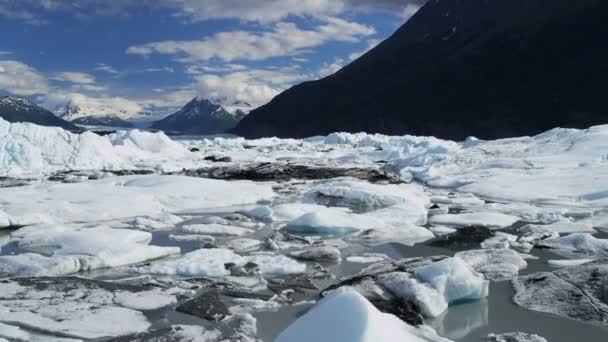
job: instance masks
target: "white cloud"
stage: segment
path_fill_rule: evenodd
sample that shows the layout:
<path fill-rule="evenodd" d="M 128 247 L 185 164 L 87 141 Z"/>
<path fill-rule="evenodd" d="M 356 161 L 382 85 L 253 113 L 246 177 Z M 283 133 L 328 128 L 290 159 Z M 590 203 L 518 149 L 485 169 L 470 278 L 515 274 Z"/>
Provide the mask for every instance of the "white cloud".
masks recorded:
<path fill-rule="evenodd" d="M 151 68 L 147 68 L 140 71 L 142 72 L 151 73 L 162 72 L 173 73 L 175 70 L 173 68 L 169 67 L 155 67 Z"/>
<path fill-rule="evenodd" d="M 41 16 L 58 11 L 69 13 L 78 18 L 84 18 L 94 16 L 127 16 L 145 11 L 157 11 L 187 21 L 202 21 L 212 19 L 224 19 L 228 18 L 254 22 L 267 23 L 280 21 L 290 16 L 321 17 L 329 15 L 335 15 L 349 11 L 384 10 L 402 14 L 410 13 L 421 6 L 427 0 L 110 0 L 80 0 L 76 1 L 58 0 L 0 0 L 0 16 L 21 20 L 26 23 L 34 25 L 40 25 L 48 22 Z"/>
<path fill-rule="evenodd" d="M 374 48 L 381 42 L 380 40 L 372 39 L 367 42 L 367 46 L 364 50 L 355 52 L 350 54 L 349 57 L 350 60 L 353 61 L 357 59 L 369 51 Z"/>
<path fill-rule="evenodd" d="M 323 19 L 324 23 L 311 30 L 302 29 L 293 23 L 287 22 L 280 22 L 274 25 L 272 30 L 259 32 L 237 31 L 221 32 L 202 40 L 182 41 L 164 41 L 132 46 L 127 49 L 127 53 L 147 56 L 155 53 L 171 55 L 177 55 L 179 60 L 183 62 L 203 61 L 217 59 L 224 61 L 245 60 L 263 60 L 269 58 L 302 53 L 304 49 L 319 46 L 330 41 L 357 42 L 362 37 L 373 35 L 376 31 L 373 27 L 337 18 L 328 17 Z"/>
<path fill-rule="evenodd" d="M 0 62 L 0 90 L 3 90 L 15 95 L 24 96 L 29 96 L 37 94 L 42 94 L 47 92 L 49 88 L 47 81 L 37 70 L 19 61 L 5 60 Z"/>
<path fill-rule="evenodd" d="M 58 81 L 62 82 L 66 82 L 78 84 L 91 84 L 95 83 L 95 77 L 89 74 L 80 72 L 59 72 L 61 73 L 56 73 L 52 79 Z"/>
<path fill-rule="evenodd" d="M 121 73 L 120 72 L 111 66 L 106 64 L 98 64 L 95 68 L 94 70 L 103 72 L 116 75 L 117 74 Z"/>
<path fill-rule="evenodd" d="M 341 58 L 337 58 L 331 63 L 324 63 L 321 67 L 320 71 L 319 72 L 319 77 L 321 78 L 334 74 L 345 66 L 345 60 Z"/>
<path fill-rule="evenodd" d="M 0 56 L 12 55 L 11 54 L 13 53 L 9 51 L 0 51 Z"/>

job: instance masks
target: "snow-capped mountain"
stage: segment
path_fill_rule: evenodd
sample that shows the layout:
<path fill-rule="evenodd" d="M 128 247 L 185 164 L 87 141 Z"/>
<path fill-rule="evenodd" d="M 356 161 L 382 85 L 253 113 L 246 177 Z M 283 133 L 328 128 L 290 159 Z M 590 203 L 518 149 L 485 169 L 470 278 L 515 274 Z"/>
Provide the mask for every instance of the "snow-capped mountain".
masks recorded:
<path fill-rule="evenodd" d="M 196 134 L 213 134 L 224 133 L 236 126 L 236 124 L 252 110 L 251 105 L 245 102 L 228 102 L 224 100 L 212 100 L 196 97 L 175 113 L 165 118 L 154 123 L 152 127 L 163 131 Z"/>
<path fill-rule="evenodd" d="M 52 112 L 33 103 L 23 98 L 16 97 L 0 96 L 0 118 L 10 122 L 28 122 L 40 125 L 61 127 L 71 131 L 82 131 L 78 127 L 73 124 L 55 116 Z"/>
<path fill-rule="evenodd" d="M 80 125 L 97 126 L 133 127 L 133 121 L 145 120 L 149 115 L 143 111 L 139 105 L 118 98 L 99 99 L 75 96 L 69 99 L 66 103 L 59 105 L 54 109 L 54 113 L 63 119 Z"/>

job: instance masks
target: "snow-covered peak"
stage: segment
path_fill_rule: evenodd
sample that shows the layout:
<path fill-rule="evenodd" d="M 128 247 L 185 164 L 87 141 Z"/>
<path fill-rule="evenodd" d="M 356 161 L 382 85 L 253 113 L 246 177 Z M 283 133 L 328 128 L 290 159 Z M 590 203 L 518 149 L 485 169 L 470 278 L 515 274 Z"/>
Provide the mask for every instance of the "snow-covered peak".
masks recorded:
<path fill-rule="evenodd" d="M 18 97 L 0 96 L 0 106 L 8 106 L 16 108 L 14 109 L 26 110 L 30 110 L 34 108 L 39 108 L 39 107 L 31 102 L 24 98 Z"/>
<path fill-rule="evenodd" d="M 90 117 L 112 117 L 124 120 L 134 119 L 139 116 L 143 115 L 143 109 L 138 104 L 118 98 L 93 98 L 75 95 L 69 99 L 66 103 L 59 105 L 54 109 L 54 113 L 58 116 L 66 120 L 71 121 L 81 118 Z"/>

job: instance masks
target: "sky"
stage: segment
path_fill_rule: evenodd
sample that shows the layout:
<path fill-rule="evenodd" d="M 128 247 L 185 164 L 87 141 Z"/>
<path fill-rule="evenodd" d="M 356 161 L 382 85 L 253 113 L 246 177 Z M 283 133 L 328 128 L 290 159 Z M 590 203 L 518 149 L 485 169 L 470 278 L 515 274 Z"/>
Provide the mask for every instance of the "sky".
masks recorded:
<path fill-rule="evenodd" d="M 48 108 L 73 100 L 110 106 L 129 112 L 169 113 L 182 106 L 195 96 L 232 102 L 247 102 L 255 107 L 263 104 L 294 84 L 323 77 L 335 72 L 389 36 L 419 9 L 424 0 L 0 0 L 0 94 L 25 97 Z"/>

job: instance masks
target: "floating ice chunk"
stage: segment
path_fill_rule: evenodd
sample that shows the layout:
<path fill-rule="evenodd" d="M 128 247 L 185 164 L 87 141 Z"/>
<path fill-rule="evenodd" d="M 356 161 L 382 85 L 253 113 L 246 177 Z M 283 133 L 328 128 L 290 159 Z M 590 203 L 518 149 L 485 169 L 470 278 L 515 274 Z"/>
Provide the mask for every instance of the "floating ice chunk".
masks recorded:
<path fill-rule="evenodd" d="M 449 227 L 441 226 L 432 226 L 434 227 L 430 227 L 429 230 L 436 235 L 440 236 L 455 233 L 457 229 Z"/>
<path fill-rule="evenodd" d="M 213 244 L 216 240 L 214 237 L 206 235 L 169 235 L 169 239 L 176 241 L 200 242 L 209 243 Z"/>
<path fill-rule="evenodd" d="M 353 263 L 369 264 L 383 261 L 388 260 L 391 258 L 384 254 L 372 253 L 367 253 L 359 256 L 350 256 L 346 258 L 347 261 Z"/>
<path fill-rule="evenodd" d="M 450 304 L 461 301 L 481 299 L 487 297 L 489 292 L 489 282 L 483 278 L 483 276 L 477 272 L 470 266 L 461 259 L 457 257 L 453 257 L 421 267 L 415 270 L 415 275 L 418 281 L 428 284 L 437 290 L 445 299 L 448 304 Z"/>
<path fill-rule="evenodd" d="M 30 334 L 16 326 L 0 323 L 0 339 L 5 338 L 10 339 L 17 342 L 25 342 L 30 341 Z"/>
<path fill-rule="evenodd" d="M 291 256 L 297 259 L 303 260 L 314 261 L 341 261 L 341 253 L 339 249 L 335 247 L 329 246 L 322 246 L 320 247 L 315 247 L 311 248 L 301 251 L 295 251 L 290 253 L 290 257 Z"/>
<path fill-rule="evenodd" d="M 343 288 L 331 293 L 308 312 L 293 323 L 277 337 L 276 342 L 307 342 L 311 341 L 326 342 L 346 341 L 353 342 L 399 341 L 418 342 L 448 342 L 450 341 L 440 337 L 431 329 L 427 327 L 416 328 L 408 325 L 393 315 L 381 313 L 369 302 L 355 290 Z"/>
<path fill-rule="evenodd" d="M 230 307 L 229 310 L 232 314 L 242 314 L 254 312 L 272 312 L 276 311 L 281 307 L 280 303 L 272 301 L 267 301 L 256 299 L 240 298 L 236 298 L 230 301 L 235 305 Z"/>
<path fill-rule="evenodd" d="M 180 253 L 180 249 L 175 247 L 162 247 L 148 245 L 153 236 L 149 233 L 135 230 L 115 229 L 102 226 L 89 227 L 85 225 L 37 225 L 23 228 L 13 233 L 14 238 L 20 248 L 30 251 L 48 254 L 55 256 L 70 256 L 78 259 L 81 271 L 112 267 L 117 267 L 141 262 Z"/>
<path fill-rule="evenodd" d="M 183 219 L 178 216 L 166 213 L 157 217 L 138 217 L 134 219 L 134 224 L 138 229 L 147 230 L 161 230 L 170 229 L 174 227 L 178 224 L 184 221 Z"/>
<path fill-rule="evenodd" d="M 240 238 L 235 238 L 237 239 L 232 239 L 228 241 L 224 244 L 225 247 L 239 252 L 244 251 L 251 251 L 259 249 L 262 243 L 262 241 L 256 239 Z"/>
<path fill-rule="evenodd" d="M 575 222 L 564 220 L 545 225 L 528 224 L 524 226 L 519 229 L 520 232 L 525 233 L 545 233 L 545 232 L 562 234 L 575 233 L 597 233 L 590 222 Z"/>
<path fill-rule="evenodd" d="M 574 234 L 562 237 L 543 240 L 539 243 L 539 245 L 556 249 L 568 252 L 593 254 L 605 256 L 608 255 L 608 240 L 604 239 L 598 239 L 589 234 L 584 234 Z"/>
<path fill-rule="evenodd" d="M 262 206 L 251 209 L 242 211 L 239 212 L 246 216 L 262 221 L 271 221 L 273 216 L 273 211 L 270 207 L 266 206 Z"/>
<path fill-rule="evenodd" d="M 416 304 L 420 309 L 422 314 L 426 317 L 433 318 L 438 316 L 448 308 L 448 304 L 443 295 L 434 288 L 426 284 L 421 283 L 411 277 L 409 273 L 401 272 L 396 272 L 383 275 L 378 278 L 378 283 L 380 284 L 390 292 L 401 300 L 410 301 Z"/>
<path fill-rule="evenodd" d="M 81 268 L 80 262 L 77 257 L 69 256 L 54 256 L 48 257 L 32 253 L 24 253 L 26 254 L 0 256 L 0 276 L 17 276 L 21 277 L 58 276 L 78 272 Z"/>
<path fill-rule="evenodd" d="M 253 255 L 244 257 L 245 263 L 252 262 L 258 265 L 261 273 L 266 274 L 275 274 L 280 275 L 293 274 L 306 273 L 306 265 L 298 262 L 292 259 L 282 255 L 278 255 L 274 256 L 270 255 Z"/>
<path fill-rule="evenodd" d="M 435 224 L 459 227 L 472 226 L 482 226 L 494 229 L 500 229 L 508 227 L 519 221 L 519 218 L 515 216 L 497 213 L 485 212 L 477 212 L 473 213 L 449 214 L 432 216 L 429 220 L 430 223 Z"/>
<path fill-rule="evenodd" d="M 118 305 L 127 308 L 138 310 L 147 311 L 159 309 L 176 303 L 177 301 L 175 296 L 168 295 L 157 290 L 153 291 L 140 292 L 118 291 L 114 293 L 114 302 Z"/>
<path fill-rule="evenodd" d="M 345 180 L 334 180 L 323 183 L 317 186 L 305 195 L 310 200 L 322 205 L 346 207 L 367 211 L 380 209 L 399 204 L 406 204 L 426 213 L 426 208 L 430 205 L 429 199 L 420 186 L 415 184 L 384 185 L 374 184 L 364 181 L 343 179 Z"/>
<path fill-rule="evenodd" d="M 138 311 L 120 306 L 114 302 L 116 292 L 138 292 L 142 299 L 146 294 L 153 294 L 153 300 L 159 300 L 155 292 L 143 287 L 126 286 L 72 277 L 73 278 L 17 278 L 6 280 L 0 283 L 0 292 L 2 296 L 0 300 L 0 321 L 9 324 L 45 333 L 67 337 L 87 339 L 95 339 L 126 335 L 145 331 L 151 326 L 144 314 Z"/>
<path fill-rule="evenodd" d="M 227 249 L 201 249 L 186 254 L 179 258 L 171 260 L 161 261 L 155 262 L 148 266 L 136 268 L 136 272 L 166 275 L 173 275 L 191 277 L 201 276 L 206 277 L 219 277 L 231 275 L 225 264 L 233 263 L 237 266 L 243 266 L 250 262 L 258 265 L 260 273 L 271 274 L 287 274 L 304 273 L 307 266 L 287 257 L 280 255 L 265 255 L 241 256 Z"/>
<path fill-rule="evenodd" d="M 548 264 L 552 266 L 561 267 L 566 267 L 577 266 L 585 264 L 594 261 L 594 259 L 566 259 L 562 260 L 548 260 Z"/>
<path fill-rule="evenodd" d="M 509 248 L 512 244 L 517 242 L 518 237 L 514 235 L 501 232 L 496 232 L 494 236 L 485 240 L 481 244 L 481 248 L 494 248 L 498 249 L 503 248 Z"/>
<path fill-rule="evenodd" d="M 346 235 L 351 234 L 360 230 L 379 228 L 383 225 L 382 221 L 360 215 L 346 213 L 340 210 L 334 210 L 329 209 L 306 214 L 288 223 L 287 230 L 292 233 L 301 234 L 334 235 Z"/>
<path fill-rule="evenodd" d="M 483 274 L 489 280 L 497 281 L 508 280 L 518 275 L 519 271 L 527 267 L 527 263 L 520 254 L 513 250 L 502 248 L 500 249 L 487 249 L 467 251 L 456 253 L 456 257 L 460 258 L 472 267 L 478 272 Z"/>
<path fill-rule="evenodd" d="M 185 225 L 181 227 L 184 232 L 198 234 L 210 235 L 231 236 L 241 236 L 253 233 L 250 229 L 227 225 L 215 224 L 194 224 L 190 225 Z"/>
<path fill-rule="evenodd" d="M 305 214 L 316 212 L 324 210 L 339 210 L 335 208 L 330 209 L 327 207 L 315 204 L 303 203 L 287 203 L 285 204 L 280 204 L 273 207 L 273 217 L 274 221 L 279 222 L 288 222 L 293 220 Z M 348 208 L 338 209 L 343 212 L 349 212 Z"/>
<path fill-rule="evenodd" d="M 452 196 L 432 196 L 430 199 L 431 202 L 435 204 L 457 205 L 464 206 L 462 205 L 470 206 L 481 206 L 485 204 L 485 201 L 480 199 L 472 194 L 458 193 Z"/>
<path fill-rule="evenodd" d="M 228 225 L 229 223 L 229 221 L 221 217 L 215 216 L 209 216 L 201 218 L 200 222 L 203 224 L 215 224 Z"/>

